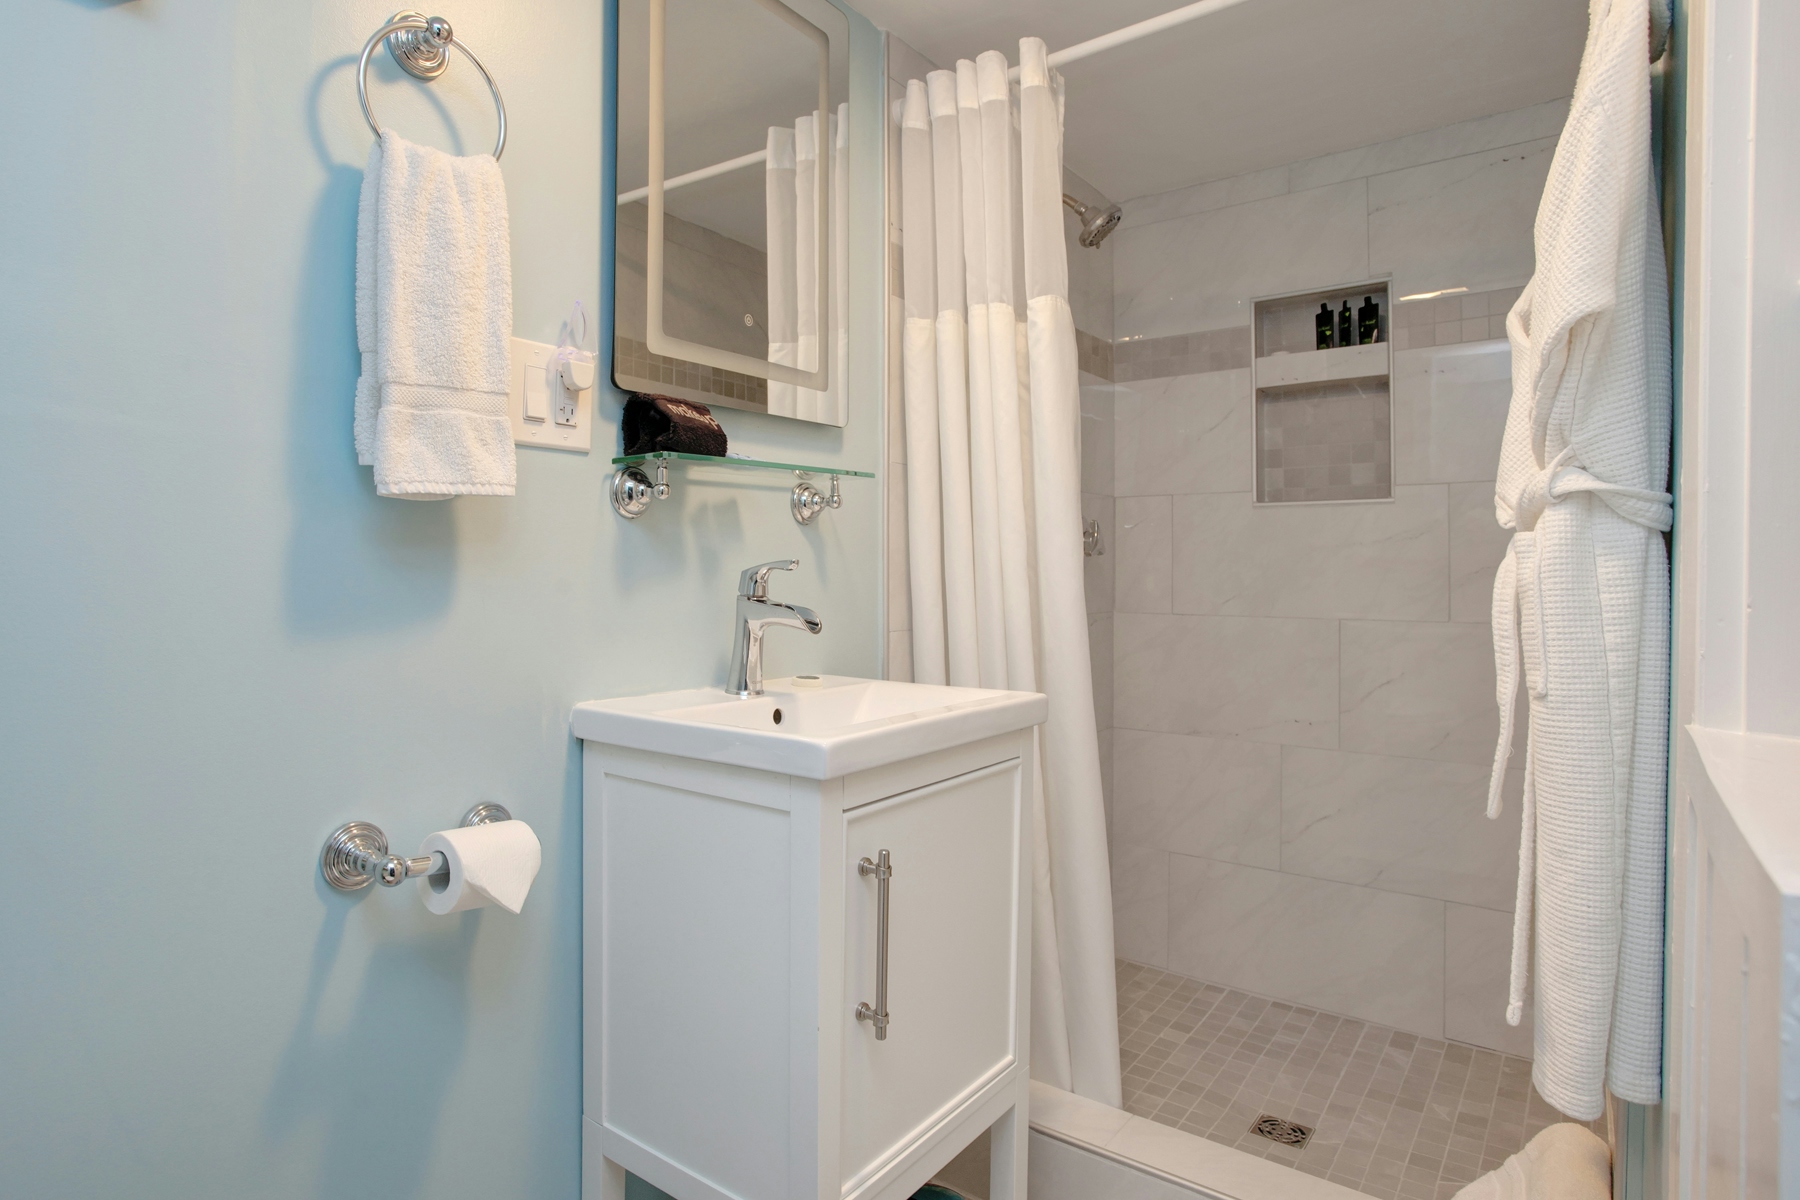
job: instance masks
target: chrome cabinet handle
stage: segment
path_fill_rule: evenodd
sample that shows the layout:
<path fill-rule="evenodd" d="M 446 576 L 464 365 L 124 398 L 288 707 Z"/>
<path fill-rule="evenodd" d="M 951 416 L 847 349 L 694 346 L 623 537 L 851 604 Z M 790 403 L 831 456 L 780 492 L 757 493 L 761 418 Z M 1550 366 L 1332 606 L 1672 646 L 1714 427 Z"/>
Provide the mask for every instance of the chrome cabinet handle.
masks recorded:
<path fill-rule="evenodd" d="M 876 1040 L 886 1040 L 889 1022 L 888 1001 L 888 954 L 889 936 L 891 863 L 889 850 L 879 850 L 877 859 L 861 858 L 858 865 L 859 875 L 876 877 L 878 885 L 876 1000 L 873 1007 L 866 1002 L 859 1002 L 855 1010 L 856 1019 L 873 1023 Z"/>

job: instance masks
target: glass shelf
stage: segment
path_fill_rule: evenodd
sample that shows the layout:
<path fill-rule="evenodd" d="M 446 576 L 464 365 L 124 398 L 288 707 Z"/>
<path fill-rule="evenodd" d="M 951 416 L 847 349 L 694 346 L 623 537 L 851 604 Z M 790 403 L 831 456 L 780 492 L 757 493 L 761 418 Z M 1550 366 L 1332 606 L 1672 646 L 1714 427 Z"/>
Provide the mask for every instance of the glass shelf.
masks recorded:
<path fill-rule="evenodd" d="M 673 492 L 668 476 L 670 463 L 733 467 L 831 477 L 829 491 L 823 492 L 804 476 L 792 485 L 789 508 L 797 524 L 810 525 L 823 510 L 842 508 L 843 500 L 839 485 L 839 477 L 875 479 L 873 472 L 736 457 L 661 451 L 645 454 L 616 456 L 611 461 L 615 469 L 609 491 L 612 505 L 621 518 L 634 519 L 648 510 L 653 500 L 668 500 Z M 653 482 L 646 469 L 655 475 Z"/>
<path fill-rule="evenodd" d="M 618 456 L 610 460 L 615 467 L 627 467 L 670 462 L 684 462 L 767 470 L 804 472 L 811 474 L 861 478 L 875 478 L 875 473 L 834 467 L 779 462 L 729 456 L 715 456 L 664 451 L 645 454 Z"/>

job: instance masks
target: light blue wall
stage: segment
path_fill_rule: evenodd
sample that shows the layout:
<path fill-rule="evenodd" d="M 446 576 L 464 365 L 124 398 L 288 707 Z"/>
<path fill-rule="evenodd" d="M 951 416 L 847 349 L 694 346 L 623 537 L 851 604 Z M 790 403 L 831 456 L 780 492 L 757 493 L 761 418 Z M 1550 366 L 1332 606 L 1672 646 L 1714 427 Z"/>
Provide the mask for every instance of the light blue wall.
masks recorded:
<path fill-rule="evenodd" d="M 0 1194 L 11 1197 L 575 1197 L 579 1154 L 579 763 L 566 715 L 582 699 L 723 680 L 735 573 L 745 564 L 793 554 L 804 564 L 778 591 L 822 612 L 826 634 L 771 638 L 770 670 L 879 670 L 879 481 L 846 481 L 847 506 L 803 531 L 787 515 L 784 482 L 686 487 L 634 526 L 616 518 L 603 498 L 618 400 L 605 396 L 593 457 L 521 449 L 518 497 L 423 504 L 378 500 L 351 452 L 353 221 L 369 134 L 355 104 L 354 56 L 395 0 L 13 0 L 0 15 L 0 759 Z M 503 163 L 512 211 L 517 334 L 551 342 L 572 300 L 601 301 L 602 7 L 599 0 L 463 0 L 443 10 L 504 87 L 512 131 Z M 320 883 L 315 860 L 325 832 L 350 817 L 374 820 L 405 850 L 478 800 L 502 800 L 540 833 L 545 863 L 525 912 L 428 917 L 409 888 L 343 897 Z M 427 89 L 381 61 L 375 98 L 379 116 L 413 139 L 474 153 L 491 143 L 492 111 L 466 63 Z M 879 468 L 878 360 L 863 357 L 845 431 L 723 412 L 734 447 Z M 880 216 L 863 215 L 855 269 L 880 270 Z M 880 351 L 878 297 L 861 301 L 856 337 Z M 852 18 L 862 58 L 876 55 L 873 29 Z M 858 186 L 879 189 L 879 163 L 857 161 Z"/>

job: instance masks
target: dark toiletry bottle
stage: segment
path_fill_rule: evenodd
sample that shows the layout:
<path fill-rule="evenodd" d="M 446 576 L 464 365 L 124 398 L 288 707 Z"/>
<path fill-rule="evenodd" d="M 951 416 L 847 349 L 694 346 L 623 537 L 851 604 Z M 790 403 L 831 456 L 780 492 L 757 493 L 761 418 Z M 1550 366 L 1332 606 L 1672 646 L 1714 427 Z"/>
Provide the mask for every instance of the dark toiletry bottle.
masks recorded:
<path fill-rule="evenodd" d="M 1370 295 L 1365 297 L 1363 303 L 1357 311 L 1358 321 L 1358 344 L 1372 344 L 1378 341 L 1379 325 L 1379 308 Z"/>
<path fill-rule="evenodd" d="M 1349 300 L 1345 299 L 1337 320 L 1337 346 L 1346 347 L 1355 345 L 1354 319 Z"/>
<path fill-rule="evenodd" d="M 1334 332 L 1335 322 L 1328 303 L 1322 302 L 1319 312 L 1315 317 L 1316 348 L 1321 350 L 1331 348 L 1334 343 Z"/>

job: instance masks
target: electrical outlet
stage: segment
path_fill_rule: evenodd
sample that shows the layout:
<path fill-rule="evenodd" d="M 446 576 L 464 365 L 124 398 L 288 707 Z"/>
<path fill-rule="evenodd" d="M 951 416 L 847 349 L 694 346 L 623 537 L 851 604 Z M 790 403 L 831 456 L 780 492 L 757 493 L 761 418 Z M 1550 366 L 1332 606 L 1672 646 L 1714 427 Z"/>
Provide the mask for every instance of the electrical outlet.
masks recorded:
<path fill-rule="evenodd" d="M 515 443 L 585 453 L 591 452 L 595 387 L 571 394 L 548 368 L 556 347 L 513 337 L 511 344 L 512 368 L 508 408 Z"/>

